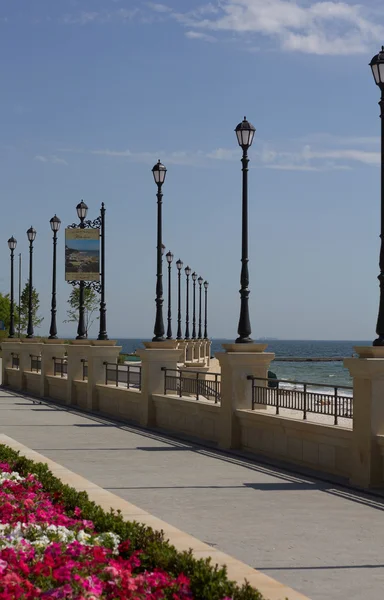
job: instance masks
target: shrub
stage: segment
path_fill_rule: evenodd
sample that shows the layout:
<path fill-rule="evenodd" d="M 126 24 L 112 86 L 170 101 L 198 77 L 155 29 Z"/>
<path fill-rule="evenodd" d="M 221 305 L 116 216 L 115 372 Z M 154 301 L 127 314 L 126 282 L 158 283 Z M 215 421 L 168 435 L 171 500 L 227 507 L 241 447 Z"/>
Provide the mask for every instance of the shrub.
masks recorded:
<path fill-rule="evenodd" d="M 241 588 L 228 579 L 225 568 L 211 565 L 211 559 L 198 559 L 194 558 L 191 551 L 185 552 L 179 552 L 169 542 L 164 539 L 164 534 L 136 522 L 124 521 L 120 511 L 113 511 L 107 512 L 90 500 L 86 491 L 79 492 L 62 482 L 51 473 L 46 464 L 34 462 L 24 457 L 9 447 L 0 444 L 0 462 L 8 463 L 14 470 L 25 476 L 29 473 L 35 474 L 42 484 L 45 491 L 50 493 L 55 500 L 63 504 L 69 516 L 75 516 L 74 510 L 77 506 L 81 509 L 83 518 L 93 521 L 96 531 L 100 533 L 111 531 L 119 535 L 123 541 L 129 538 L 131 552 L 141 550 L 140 560 L 142 570 L 161 569 L 175 577 L 183 573 L 190 579 L 192 592 L 195 600 L 220 600 L 226 596 L 238 600 L 264 600 L 262 595 L 246 583 Z"/>

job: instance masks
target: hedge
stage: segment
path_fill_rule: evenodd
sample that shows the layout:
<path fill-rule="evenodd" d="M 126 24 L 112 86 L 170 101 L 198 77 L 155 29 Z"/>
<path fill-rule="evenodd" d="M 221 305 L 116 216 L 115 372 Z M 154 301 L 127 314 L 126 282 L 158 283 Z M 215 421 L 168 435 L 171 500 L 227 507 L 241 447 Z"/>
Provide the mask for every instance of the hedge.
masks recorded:
<path fill-rule="evenodd" d="M 195 600 L 220 600 L 226 596 L 230 597 L 234 600 L 264 600 L 263 596 L 246 582 L 240 587 L 228 579 L 225 567 L 212 566 L 211 559 L 195 559 L 191 551 L 180 552 L 165 539 L 163 532 L 155 531 L 151 528 L 133 521 L 124 521 L 120 511 L 111 510 L 107 512 L 88 498 L 88 494 L 84 491 L 79 492 L 65 484 L 51 473 L 46 464 L 35 462 L 24 457 L 10 447 L 0 444 L 0 462 L 6 462 L 16 471 L 25 476 L 29 473 L 35 474 L 43 486 L 44 490 L 52 496 L 54 502 L 59 502 L 64 505 L 68 515 L 73 516 L 75 507 L 79 507 L 82 511 L 82 517 L 93 521 L 96 532 L 112 531 L 119 535 L 122 541 L 129 539 L 132 552 L 142 550 L 140 570 L 152 570 L 156 568 L 162 569 L 175 577 L 182 573 L 190 579 L 192 592 Z"/>

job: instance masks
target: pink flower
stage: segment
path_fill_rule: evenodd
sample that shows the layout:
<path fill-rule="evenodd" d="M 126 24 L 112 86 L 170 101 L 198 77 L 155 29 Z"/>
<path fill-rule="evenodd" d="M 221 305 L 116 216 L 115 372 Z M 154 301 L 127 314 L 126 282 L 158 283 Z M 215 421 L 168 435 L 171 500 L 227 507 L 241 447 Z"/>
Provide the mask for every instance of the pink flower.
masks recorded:
<path fill-rule="evenodd" d="M 2 575 L 7 568 L 8 564 L 6 561 L 0 559 L 0 575 Z"/>

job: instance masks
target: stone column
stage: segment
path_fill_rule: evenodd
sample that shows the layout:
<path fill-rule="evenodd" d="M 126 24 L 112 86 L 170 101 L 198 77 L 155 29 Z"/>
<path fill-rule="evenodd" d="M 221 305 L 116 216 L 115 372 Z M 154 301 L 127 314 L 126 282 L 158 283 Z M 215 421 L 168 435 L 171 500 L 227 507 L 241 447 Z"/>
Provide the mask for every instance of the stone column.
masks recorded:
<path fill-rule="evenodd" d="M 87 409 L 91 411 L 99 410 L 99 405 L 96 384 L 105 384 L 105 363 L 117 363 L 117 360 L 122 347 L 115 346 L 116 341 L 109 341 L 100 340 L 99 342 L 93 341 L 91 347 L 88 347 L 88 377 L 87 400 Z"/>
<path fill-rule="evenodd" d="M 252 382 L 246 378 L 251 375 L 256 377 L 267 378 L 269 366 L 275 355 L 264 351 L 268 344 L 223 344 L 224 352 L 220 352 L 215 355 L 221 366 L 221 385 L 220 438 L 219 445 L 224 448 L 238 448 L 241 444 L 241 435 L 240 426 L 236 414 L 236 409 L 252 409 Z"/>
<path fill-rule="evenodd" d="M 24 374 L 27 371 L 31 372 L 31 355 L 40 356 L 42 350 L 43 344 L 37 340 L 32 339 L 22 338 L 20 346 L 20 361 L 21 383 L 21 389 L 27 390 L 26 380 Z"/>
<path fill-rule="evenodd" d="M 7 368 L 12 368 L 12 354 L 16 354 L 20 356 L 21 343 L 18 339 L 14 340 L 3 340 L 1 344 L 2 354 L 2 385 L 7 386 L 12 385 L 12 389 L 21 390 L 21 371 L 15 369 L 15 373 L 12 378 L 13 386 L 9 379 L 7 372 Z M 15 388 L 15 381 L 17 381 Z"/>
<path fill-rule="evenodd" d="M 348 358 L 344 360 L 344 366 L 348 368 L 353 379 L 353 430 L 351 454 L 351 475 L 350 480 L 353 485 L 365 488 L 383 485 L 383 472 L 382 459 L 376 435 L 384 435 L 384 347 L 356 347 L 355 351 L 359 354 L 359 358 Z"/>
<path fill-rule="evenodd" d="M 195 342 L 192 340 L 188 340 L 187 342 L 185 358 L 185 364 L 193 362 L 194 356 Z"/>
<path fill-rule="evenodd" d="M 41 389 L 40 393 L 42 398 L 48 398 L 49 394 L 49 389 L 47 376 L 54 376 L 54 358 L 64 358 L 66 352 L 68 347 L 64 342 L 64 340 L 53 340 L 51 341 L 47 341 L 43 345 L 41 355 L 42 359 L 41 364 Z"/>
<path fill-rule="evenodd" d="M 183 351 L 182 352 L 180 356 L 180 363 L 182 363 L 184 367 L 184 364 L 185 366 L 187 352 L 188 342 L 187 340 L 181 340 L 183 341 L 178 341 L 178 348 Z"/>
<path fill-rule="evenodd" d="M 68 373 L 67 378 L 68 382 L 67 403 L 69 405 L 76 403 L 76 391 L 74 383 L 75 380 L 83 380 L 83 365 L 82 360 L 87 360 L 90 353 L 91 344 L 89 340 L 72 340 L 70 344 L 67 346 L 68 360 Z"/>
<path fill-rule="evenodd" d="M 177 366 L 182 356 L 183 350 L 177 348 L 178 344 L 176 340 L 167 342 L 154 342 L 144 343 L 147 349 L 136 352 L 141 357 L 142 365 L 142 412 L 140 422 L 141 426 L 148 427 L 155 426 L 156 422 L 155 408 L 152 399 L 152 394 L 164 394 L 164 380 L 165 374 L 162 368 L 172 369 L 177 370 Z"/>

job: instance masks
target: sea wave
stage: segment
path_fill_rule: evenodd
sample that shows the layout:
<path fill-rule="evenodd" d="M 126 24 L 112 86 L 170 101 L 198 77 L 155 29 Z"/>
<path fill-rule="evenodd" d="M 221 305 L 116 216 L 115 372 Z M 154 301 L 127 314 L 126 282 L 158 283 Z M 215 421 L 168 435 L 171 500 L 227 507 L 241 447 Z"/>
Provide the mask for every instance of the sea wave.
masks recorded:
<path fill-rule="evenodd" d="M 307 385 L 307 392 L 319 394 L 325 394 L 331 396 L 335 396 L 335 387 L 325 387 L 321 386 L 317 387 L 315 383 L 313 384 Z M 279 388 L 292 391 L 304 391 L 304 385 L 293 382 L 286 381 L 279 383 Z M 353 390 L 345 388 L 342 386 L 337 386 L 337 395 L 347 397 L 353 397 Z"/>

